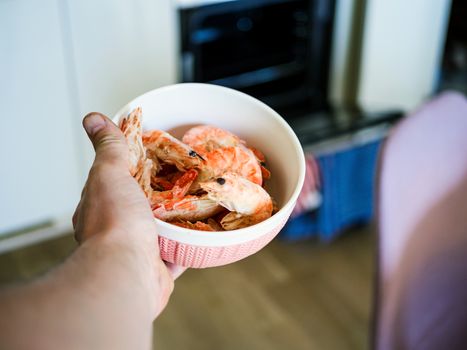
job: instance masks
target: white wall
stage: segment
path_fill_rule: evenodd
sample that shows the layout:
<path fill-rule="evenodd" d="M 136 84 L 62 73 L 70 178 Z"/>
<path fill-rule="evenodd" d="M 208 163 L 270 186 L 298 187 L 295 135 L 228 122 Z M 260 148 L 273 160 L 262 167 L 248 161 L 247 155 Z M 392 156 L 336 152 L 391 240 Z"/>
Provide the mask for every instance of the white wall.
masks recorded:
<path fill-rule="evenodd" d="M 145 92 L 158 87 L 176 82 L 177 62 L 177 44 L 175 26 L 175 14 L 170 0 L 101 0 L 97 2 L 92 0 L 68 0 L 67 16 L 70 38 L 70 47 L 73 57 L 76 78 L 78 105 L 77 117 L 80 118 L 90 111 L 99 111 L 111 116 L 133 98 Z M 84 133 L 80 131 L 84 156 L 84 168 L 87 169 L 92 161 L 93 153 Z"/>
<path fill-rule="evenodd" d="M 62 35 L 59 18 L 60 14 L 55 0 L 30 1 L 26 0 L 0 1 L 0 121 L 1 125 L 0 150 L 1 173 L 0 178 L 0 234 L 72 212 L 79 198 L 79 166 L 76 160 L 76 153 L 72 123 L 65 59 L 62 48 Z"/>
<path fill-rule="evenodd" d="M 93 152 L 81 125 L 82 116 L 91 111 L 100 111 L 110 116 L 131 99 L 144 92 L 160 86 L 176 82 L 177 50 L 174 9 L 170 0 L 99 0 L 2 0 L 0 4 L 0 95 L 1 114 L 0 161 L 2 171 L 0 176 L 0 234 L 51 219 L 71 218 L 93 157 Z"/>
<path fill-rule="evenodd" d="M 367 5 L 359 83 L 358 102 L 362 108 L 368 111 L 378 111 L 394 108 L 406 110 L 411 110 L 417 106 L 432 93 L 437 79 L 436 75 L 439 65 L 444 44 L 451 0 L 368 0 Z"/>

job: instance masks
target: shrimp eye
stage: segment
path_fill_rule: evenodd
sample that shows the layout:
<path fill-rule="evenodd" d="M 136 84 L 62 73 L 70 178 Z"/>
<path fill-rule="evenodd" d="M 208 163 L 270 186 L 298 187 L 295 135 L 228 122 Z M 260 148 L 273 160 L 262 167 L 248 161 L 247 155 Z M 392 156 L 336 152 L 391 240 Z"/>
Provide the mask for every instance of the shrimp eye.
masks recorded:
<path fill-rule="evenodd" d="M 202 160 L 204 161 L 204 158 L 196 152 L 193 150 L 192 149 L 189 153 L 189 156 L 192 157 L 197 157 Z"/>
<path fill-rule="evenodd" d="M 218 178 L 217 177 L 216 182 L 221 185 L 225 184 L 226 180 L 223 178 Z"/>

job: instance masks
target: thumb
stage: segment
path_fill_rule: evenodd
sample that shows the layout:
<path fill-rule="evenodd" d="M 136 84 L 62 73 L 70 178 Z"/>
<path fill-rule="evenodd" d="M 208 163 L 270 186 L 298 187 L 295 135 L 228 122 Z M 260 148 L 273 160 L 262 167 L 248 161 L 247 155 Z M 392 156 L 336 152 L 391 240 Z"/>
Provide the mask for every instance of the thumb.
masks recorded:
<path fill-rule="evenodd" d="M 120 165 L 126 168 L 128 167 L 128 145 L 124 136 L 120 129 L 108 118 L 102 114 L 97 112 L 88 113 L 83 120 L 83 125 L 91 141 L 96 152 L 95 163 L 112 163 L 116 165 Z"/>

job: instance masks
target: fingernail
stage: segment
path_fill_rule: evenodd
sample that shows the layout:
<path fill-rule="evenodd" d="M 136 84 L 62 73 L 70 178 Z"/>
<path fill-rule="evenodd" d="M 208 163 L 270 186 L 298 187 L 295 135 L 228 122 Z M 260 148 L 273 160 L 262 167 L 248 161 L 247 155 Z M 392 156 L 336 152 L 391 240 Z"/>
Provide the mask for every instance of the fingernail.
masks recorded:
<path fill-rule="evenodd" d="M 106 123 L 105 118 L 101 115 L 97 113 L 89 113 L 84 119 L 83 124 L 86 131 L 89 135 L 94 135 L 104 127 Z"/>

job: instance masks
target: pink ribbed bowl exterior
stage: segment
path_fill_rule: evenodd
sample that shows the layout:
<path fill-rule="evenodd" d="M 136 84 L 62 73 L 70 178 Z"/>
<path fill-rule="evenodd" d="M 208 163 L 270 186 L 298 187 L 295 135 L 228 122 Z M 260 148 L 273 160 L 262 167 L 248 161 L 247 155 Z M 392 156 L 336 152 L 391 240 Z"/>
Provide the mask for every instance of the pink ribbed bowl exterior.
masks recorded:
<path fill-rule="evenodd" d="M 161 236 L 159 237 L 160 253 L 163 260 L 183 266 L 194 268 L 204 268 L 225 265 L 245 258 L 257 252 L 267 245 L 280 231 L 287 221 L 288 216 L 281 224 L 269 232 L 251 241 L 229 246 L 217 247 L 198 246 L 180 243 Z"/>

